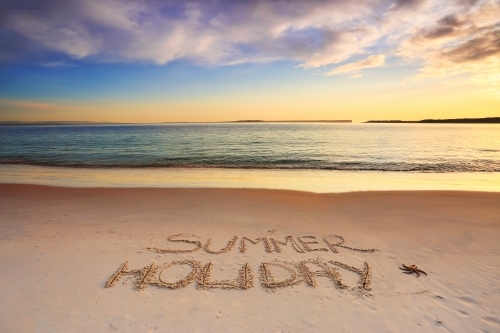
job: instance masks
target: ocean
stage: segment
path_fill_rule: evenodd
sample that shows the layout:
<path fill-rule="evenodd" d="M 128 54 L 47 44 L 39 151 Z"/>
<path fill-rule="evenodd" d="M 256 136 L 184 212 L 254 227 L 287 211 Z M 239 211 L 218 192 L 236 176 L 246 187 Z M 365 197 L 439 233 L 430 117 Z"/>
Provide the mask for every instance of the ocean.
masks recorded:
<path fill-rule="evenodd" d="M 349 124 L 315 123 L 212 123 L 206 124 L 105 125 L 55 125 L 51 126 L 23 125 L 0 126 L 0 164 L 88 168 L 192 168 L 318 170 L 445 173 L 460 172 L 500 172 L 500 126 L 492 124 Z"/>

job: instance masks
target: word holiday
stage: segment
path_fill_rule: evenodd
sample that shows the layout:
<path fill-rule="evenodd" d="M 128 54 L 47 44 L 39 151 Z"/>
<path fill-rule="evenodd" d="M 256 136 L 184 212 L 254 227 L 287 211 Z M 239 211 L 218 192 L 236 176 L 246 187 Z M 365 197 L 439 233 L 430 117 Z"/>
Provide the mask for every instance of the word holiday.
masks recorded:
<path fill-rule="evenodd" d="M 211 280 L 211 272 L 214 266 L 212 261 L 204 265 L 199 261 L 187 259 L 189 260 L 177 260 L 158 265 L 154 262 L 147 266 L 137 270 L 128 270 L 128 261 L 122 264 L 119 268 L 108 280 L 105 286 L 106 288 L 113 287 L 122 276 L 131 275 L 135 277 L 134 286 L 136 290 L 142 290 L 149 285 L 165 288 L 176 289 L 184 288 L 195 281 L 197 290 L 213 288 L 240 290 L 246 290 L 254 287 L 254 272 L 248 263 L 243 264 L 234 280 Z M 335 287 L 353 292 L 360 296 L 369 295 L 370 287 L 371 268 L 366 261 L 361 269 L 336 261 L 323 261 L 318 258 L 297 262 L 278 260 L 260 263 L 259 272 L 259 278 L 262 288 L 267 291 L 274 291 L 279 288 L 289 287 L 304 282 L 307 286 L 317 287 L 317 276 L 327 277 L 333 283 Z M 161 275 L 173 265 L 186 265 L 191 267 L 191 271 L 188 275 L 177 281 L 168 281 Z M 349 287 L 341 279 L 339 267 L 360 275 L 356 287 Z M 273 274 L 273 267 L 281 267 L 289 273 L 289 277 L 278 281 Z"/>

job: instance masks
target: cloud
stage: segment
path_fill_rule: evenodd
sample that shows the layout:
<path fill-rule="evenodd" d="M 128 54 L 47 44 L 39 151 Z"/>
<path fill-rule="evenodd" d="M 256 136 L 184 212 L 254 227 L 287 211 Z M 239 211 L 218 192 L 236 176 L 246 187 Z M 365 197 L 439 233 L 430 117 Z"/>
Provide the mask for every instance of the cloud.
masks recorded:
<path fill-rule="evenodd" d="M 480 34 L 459 44 L 455 45 L 443 50 L 429 52 L 427 56 L 426 64 L 420 69 L 420 73 L 412 78 L 415 80 L 420 80 L 432 78 L 438 78 L 464 76 L 466 77 L 458 78 L 453 81 L 449 81 L 450 84 L 468 84 L 496 86 L 500 85 L 500 30 L 496 30 Z"/>
<path fill-rule="evenodd" d="M 392 8 L 396 10 L 401 9 L 407 9 L 416 10 L 423 6 L 427 1 L 428 0 L 395 0 L 392 6 Z"/>
<path fill-rule="evenodd" d="M 104 62 L 130 62 L 164 64 L 181 59 L 197 65 L 216 66 L 286 60 L 306 69 L 326 67 L 327 75 L 351 72 L 383 64 L 382 53 L 402 62 L 421 63 L 421 72 L 413 78 L 419 79 L 467 74 L 472 78 L 478 62 L 482 62 L 481 75 L 486 76 L 496 70 L 496 32 L 500 27 L 500 0 L 290 0 L 248 0 L 244 1 L 222 0 L 197 0 L 185 1 L 163 0 L 75 0 L 15 1 L 7 0 L 0 5 L 0 62 L 22 61 L 43 64 L 61 64 L 81 61 Z M 352 63 L 328 71 L 330 67 L 349 61 Z M 365 63 L 351 60 L 366 56 Z"/>
<path fill-rule="evenodd" d="M 60 60 L 58 61 L 49 61 L 41 64 L 42 67 L 54 68 L 63 67 L 74 67 L 74 65 L 64 60 Z"/>
<path fill-rule="evenodd" d="M 348 73 L 357 72 L 363 69 L 377 67 L 384 65 L 386 56 L 379 54 L 377 55 L 372 55 L 363 60 L 347 64 L 333 69 L 326 74 L 328 76 L 339 74 L 343 74 Z M 356 78 L 361 77 L 360 74 L 356 74 L 351 78 Z"/>
<path fill-rule="evenodd" d="M 446 50 L 442 52 L 442 56 L 453 62 L 458 63 L 478 61 L 497 55 L 500 55 L 500 28 L 497 30 L 489 31 L 478 36 L 468 40 L 460 45 Z"/>
<path fill-rule="evenodd" d="M 434 22 L 415 29 L 412 35 L 400 45 L 397 54 L 402 57 L 423 60 L 423 65 L 418 74 L 413 77 L 414 80 L 421 80 L 431 78 L 456 77 L 456 83 L 469 83 L 483 85 L 495 85 L 500 84 L 500 61 L 498 56 L 500 52 L 500 2 L 496 0 L 484 1 L 458 1 L 454 13 L 443 16 Z"/>
<path fill-rule="evenodd" d="M 255 0 L 241 1 L 200 1 L 180 2 L 176 1 L 60 0 L 48 0 L 40 3 L 38 10 L 2 10 L 0 17 L 3 33 L 15 34 L 14 40 L 23 40 L 37 50 L 37 54 L 42 54 L 41 47 L 48 55 L 58 54 L 75 59 L 88 59 L 94 61 L 119 62 L 148 62 L 162 65 L 178 59 L 186 59 L 198 64 L 211 66 L 280 60 L 291 60 L 306 68 L 314 68 L 345 61 L 354 54 L 364 52 L 366 48 L 373 46 L 382 35 L 372 13 L 391 5 L 388 0 L 342 0 L 330 1 L 318 0 L 302 1 L 298 0 L 264 1 Z M 12 41 L 3 46 L 10 51 L 11 60 L 29 56 L 25 48 L 21 48 Z"/>
<path fill-rule="evenodd" d="M 456 3 L 463 6 L 464 7 L 470 7 L 475 5 L 480 1 L 478 0 L 456 0 Z"/>
<path fill-rule="evenodd" d="M 36 109 L 49 110 L 53 110 L 59 108 L 64 105 L 47 103 L 35 101 L 16 100 L 0 99 L 0 100 L 0 104 L 6 104 L 19 107 Z"/>

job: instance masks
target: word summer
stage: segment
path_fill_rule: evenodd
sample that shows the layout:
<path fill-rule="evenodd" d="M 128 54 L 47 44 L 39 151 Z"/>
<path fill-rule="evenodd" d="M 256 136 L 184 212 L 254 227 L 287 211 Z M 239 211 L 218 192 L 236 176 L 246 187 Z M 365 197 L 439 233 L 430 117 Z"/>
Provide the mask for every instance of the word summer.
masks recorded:
<path fill-rule="evenodd" d="M 375 252 L 379 249 L 363 249 L 342 245 L 346 242 L 343 237 L 338 235 L 329 235 L 321 237 L 326 247 L 322 247 L 316 240 L 316 236 L 300 236 L 295 238 L 292 236 L 286 236 L 284 240 L 280 240 L 273 237 L 264 237 L 253 239 L 245 237 L 241 237 L 239 244 L 239 251 L 244 254 L 249 244 L 253 244 L 262 243 L 266 252 L 281 252 L 283 246 L 290 244 L 295 251 L 302 253 L 316 251 L 328 251 L 330 250 L 335 253 L 339 253 L 337 248 L 341 248 L 363 252 Z M 203 248 L 204 251 L 211 254 L 220 254 L 228 252 L 234 247 L 240 237 L 235 234 L 228 242 L 225 247 L 219 250 L 215 250 L 211 248 L 211 238 L 208 239 L 204 245 L 198 240 L 192 238 L 201 238 L 191 234 L 170 235 L 167 239 L 171 242 L 180 242 L 192 244 L 194 247 L 190 249 L 166 249 L 154 247 L 146 247 L 145 250 L 151 251 L 164 254 L 169 253 L 186 253 L 198 251 Z"/>
<path fill-rule="evenodd" d="M 325 261 L 317 258 L 295 262 L 275 259 L 271 262 L 262 262 L 259 268 L 259 278 L 262 288 L 267 291 L 274 291 L 278 288 L 290 287 L 304 282 L 307 286 L 317 287 L 317 277 L 322 276 L 328 278 L 336 288 L 346 290 L 360 296 L 369 296 L 370 286 L 371 268 L 365 260 L 364 267 L 355 267 L 336 261 Z M 135 277 L 134 286 L 136 290 L 144 290 L 148 285 L 152 285 L 163 288 L 178 289 L 183 288 L 196 281 L 197 290 L 203 289 L 216 288 L 234 290 L 245 290 L 254 287 L 254 275 L 249 263 L 244 263 L 234 280 L 211 280 L 211 274 L 214 264 L 210 262 L 204 265 L 195 260 L 186 259 L 173 261 L 157 266 L 155 262 L 141 269 L 133 270 L 128 270 L 128 261 L 122 264 L 106 283 L 105 288 L 113 287 L 122 276 L 129 275 Z M 185 276 L 176 281 L 169 281 L 166 277 L 166 271 L 174 265 L 186 265 L 191 267 L 191 271 Z M 359 275 L 357 286 L 351 287 L 345 284 L 341 279 L 340 269 L 344 269 L 355 273 Z M 288 277 L 284 279 L 278 279 L 272 274 L 278 270 L 283 270 L 287 273 Z"/>

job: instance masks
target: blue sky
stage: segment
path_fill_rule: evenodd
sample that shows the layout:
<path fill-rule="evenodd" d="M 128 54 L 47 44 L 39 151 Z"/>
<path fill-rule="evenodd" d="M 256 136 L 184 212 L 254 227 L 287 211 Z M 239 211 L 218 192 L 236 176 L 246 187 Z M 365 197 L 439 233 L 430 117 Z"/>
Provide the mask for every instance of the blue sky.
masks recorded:
<path fill-rule="evenodd" d="M 55 120 L 55 116 L 70 119 L 120 121 L 119 109 L 127 109 L 128 120 L 143 121 L 204 121 L 254 117 L 250 106 L 241 112 L 226 113 L 244 103 L 260 110 L 257 115 L 271 119 L 302 117 L 310 119 L 346 117 L 357 119 L 397 116 L 407 119 L 421 118 L 433 113 L 440 116 L 492 116 L 500 105 L 500 2 L 496 0 L 366 0 L 199 1 L 181 2 L 169 1 L 23 0 L 13 1 L 7 0 L 0 7 L 0 120 Z M 407 107 L 408 103 L 421 104 L 422 108 Z M 132 107 L 142 109 L 133 116 Z M 170 110 L 162 115 L 162 108 Z"/>

